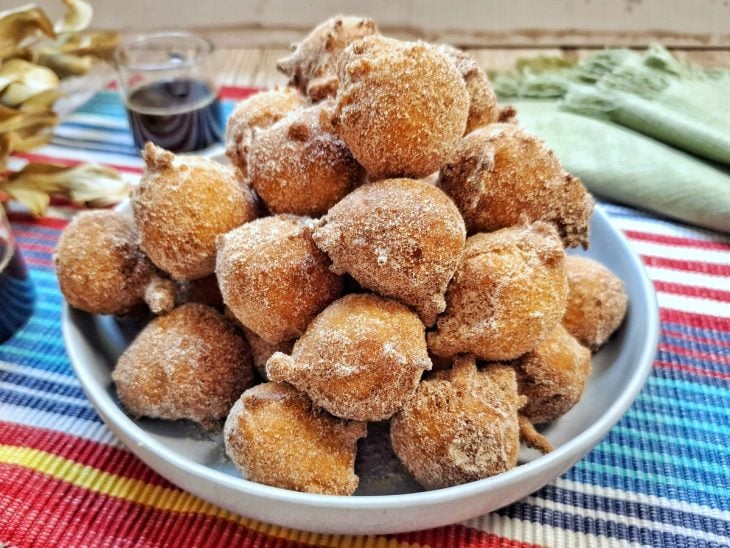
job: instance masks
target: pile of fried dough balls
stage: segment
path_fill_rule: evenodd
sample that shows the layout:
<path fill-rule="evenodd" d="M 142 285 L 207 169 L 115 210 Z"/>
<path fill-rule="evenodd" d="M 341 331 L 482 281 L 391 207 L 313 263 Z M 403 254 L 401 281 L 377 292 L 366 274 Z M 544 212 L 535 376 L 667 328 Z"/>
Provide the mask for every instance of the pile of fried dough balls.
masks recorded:
<path fill-rule="evenodd" d="M 366 436 L 368 422 L 389 421 L 392 449 L 410 474 L 426 489 L 447 487 L 495 475 L 517 466 L 520 441 L 545 452 L 551 445 L 533 426 L 558 419 L 580 399 L 591 368 L 591 356 L 621 324 L 628 303 L 621 280 L 592 259 L 566 256 L 565 247 L 587 247 L 593 202 L 580 181 L 565 171 L 551 149 L 516 123 L 514 109 L 498 107 L 487 77 L 474 59 L 453 47 L 385 38 L 370 19 L 339 16 L 318 25 L 278 66 L 290 79 L 290 87 L 257 93 L 238 104 L 227 125 L 226 145 L 233 169 L 204 158 L 176 156 L 149 143 L 142 151 L 147 168 L 132 198 L 133 219 L 112 211 L 81 212 L 64 231 L 55 258 L 61 289 L 71 305 L 95 314 L 124 314 L 146 304 L 156 315 L 120 357 L 112 376 L 122 405 L 135 417 L 193 420 L 210 429 L 224 427 L 226 452 L 247 479 L 277 487 L 313 493 L 351 495 L 360 481 L 354 469 L 358 440 Z"/>

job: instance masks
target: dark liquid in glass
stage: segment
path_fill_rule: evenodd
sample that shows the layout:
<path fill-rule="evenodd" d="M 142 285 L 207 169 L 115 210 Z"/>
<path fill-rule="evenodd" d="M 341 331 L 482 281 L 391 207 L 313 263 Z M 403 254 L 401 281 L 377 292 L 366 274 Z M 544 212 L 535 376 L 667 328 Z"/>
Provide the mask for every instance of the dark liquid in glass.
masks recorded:
<path fill-rule="evenodd" d="M 0 272 L 0 344 L 10 338 L 28 319 L 32 315 L 35 296 L 33 286 L 27 269 L 19 251 L 16 247 L 9 261 Z M 0 259 L 6 255 L 9 246 L 8 242 L 0 238 Z"/>
<path fill-rule="evenodd" d="M 128 98 L 126 107 L 136 147 L 142 148 L 148 140 L 172 152 L 188 152 L 204 149 L 223 140 L 224 124 L 220 103 L 206 82 L 193 79 L 174 79 L 145 85 L 133 91 Z"/>

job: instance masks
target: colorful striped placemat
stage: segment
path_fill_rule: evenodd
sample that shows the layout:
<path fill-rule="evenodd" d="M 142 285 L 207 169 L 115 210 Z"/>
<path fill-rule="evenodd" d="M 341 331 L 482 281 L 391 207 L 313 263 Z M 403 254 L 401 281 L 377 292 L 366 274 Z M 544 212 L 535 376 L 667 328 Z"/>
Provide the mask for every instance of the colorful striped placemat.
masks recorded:
<path fill-rule="evenodd" d="M 730 545 L 730 362 L 730 237 L 677 224 L 624 207 L 602 204 L 614 224 L 624 231 L 643 260 L 657 289 L 662 323 L 660 346 L 650 379 L 632 407 L 596 448 L 555 482 L 513 505 L 466 522 L 432 530 L 379 537 L 341 537 L 298 532 L 236 516 L 184 492 L 157 475 L 122 446 L 100 420 L 74 377 L 62 343 L 60 323 L 61 298 L 52 266 L 51 254 L 66 220 L 50 217 L 38 220 L 16 213 L 11 220 L 38 294 L 35 312 L 28 324 L 0 349 L 0 546 L 161 545 L 177 546 L 230 545 L 275 546 L 314 545 L 389 546 L 404 545 L 522 546 L 527 545 L 566 546 L 636 545 L 713 547 Z M 33 154 L 13 159 L 12 169 L 31 158 L 73 164 L 83 160 L 115 165 L 133 180 L 142 168 L 129 135 L 125 114 L 115 92 L 102 92 L 60 126 L 53 142 Z M 226 110 L 252 90 L 229 88 L 223 90 Z"/>

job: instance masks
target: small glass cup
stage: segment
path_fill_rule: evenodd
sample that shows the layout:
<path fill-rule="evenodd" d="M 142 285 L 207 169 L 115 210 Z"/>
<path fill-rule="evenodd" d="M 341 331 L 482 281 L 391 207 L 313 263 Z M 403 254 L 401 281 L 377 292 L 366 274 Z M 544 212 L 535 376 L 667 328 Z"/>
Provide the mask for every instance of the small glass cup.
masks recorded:
<path fill-rule="evenodd" d="M 119 89 L 126 108 L 136 147 L 140 150 L 148 140 L 172 152 L 190 152 L 204 150 L 222 142 L 225 125 L 218 96 L 219 91 L 211 70 L 211 56 L 214 50 L 213 44 L 205 38 L 189 32 L 177 31 L 145 34 L 127 38 L 120 45 L 115 53 L 115 60 L 118 73 Z"/>
<path fill-rule="evenodd" d="M 0 343 L 4 342 L 26 323 L 33 311 L 35 299 L 35 293 L 29 273 L 15 242 L 8 219 L 5 213 L 4 207 L 0 203 Z"/>

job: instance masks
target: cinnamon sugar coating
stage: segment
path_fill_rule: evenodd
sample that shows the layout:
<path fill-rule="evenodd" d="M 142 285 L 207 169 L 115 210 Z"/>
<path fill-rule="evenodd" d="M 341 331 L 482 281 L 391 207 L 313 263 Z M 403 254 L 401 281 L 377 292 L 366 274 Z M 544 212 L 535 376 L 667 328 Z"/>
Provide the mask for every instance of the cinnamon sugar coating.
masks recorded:
<path fill-rule="evenodd" d="M 61 291 L 68 302 L 76 308 L 95 314 L 123 314 L 142 301 L 147 302 L 154 313 L 160 313 L 172 308 L 174 299 L 174 287 L 171 281 L 157 275 L 157 271 L 138 246 L 138 234 L 131 220 L 117 212 L 109 210 L 80 212 L 63 231 L 54 254 L 54 263 Z"/>
<path fill-rule="evenodd" d="M 140 233 L 141 246 L 153 263 L 176 279 L 187 280 L 201 278 L 212 274 L 215 266 L 216 237 L 256 217 L 256 206 L 253 194 L 232 170 L 211 159 L 189 156 L 176 158 L 173 154 L 147 142 L 143 152 L 146 168 L 141 180 L 132 197 L 132 203 L 135 222 Z"/>
<path fill-rule="evenodd" d="M 270 127 L 257 132 L 253 139 L 249 161 L 249 175 L 253 187 L 270 212 L 275 214 L 287 213 L 317 217 L 323 214 L 363 180 L 364 171 L 354 159 L 342 139 L 333 133 L 330 120 L 332 106 L 331 102 L 323 102 L 311 107 L 294 111 Z"/>
<path fill-rule="evenodd" d="M 566 310 L 562 322 L 566 329 L 584 345 L 595 351 L 606 342 L 621 324 L 626 314 L 628 300 L 622 281 L 604 266 L 596 261 L 585 257 L 569 256 L 566 263 L 569 289 Z"/>
<path fill-rule="evenodd" d="M 258 129 L 268 128 L 292 111 L 302 107 L 306 104 L 305 98 L 292 87 L 263 91 L 258 93 L 239 102 L 228 119 L 225 138 L 226 148 L 226 154 L 234 166 L 238 168 L 245 177 L 248 172 L 248 157 L 254 132 Z"/>
<path fill-rule="evenodd" d="M 342 293 L 342 278 L 329 270 L 329 258 L 317 248 L 311 238 L 313 220 L 287 215 L 261 218 L 219 237 L 216 274 L 224 302 L 239 321 L 269 343 L 275 344 L 298 337 L 317 314 Z"/>
<path fill-rule="evenodd" d="M 179 307 L 167 314 L 153 319 L 121 355 L 112 375 L 121 404 L 133 415 L 174 420 L 191 419 L 210 429 L 220 426 L 219 420 L 227 416 L 229 409 L 244 390 L 253 383 L 254 374 L 248 345 L 230 322 L 212 308 L 200 304 L 190 303 Z"/>
<path fill-rule="evenodd" d="M 495 361 L 513 359 L 531 350 L 551 332 L 564 313 L 567 291 L 564 249 L 552 225 L 539 221 L 531 225 L 511 227 L 490 233 L 481 233 L 468 238 L 455 274 L 446 293 L 447 309 L 437 322 L 437 330 L 428 334 L 429 351 L 439 356 L 451 356 L 461 353 L 470 353 L 482 359 Z"/>
<path fill-rule="evenodd" d="M 316 404 L 336 416 L 355 420 L 374 421 L 387 419 L 397 411 L 415 389 L 423 371 L 432 368 L 426 349 L 423 325 L 415 314 L 398 302 L 369 294 L 350 294 L 336 301 L 315 318 L 300 339 L 295 343 L 291 356 L 276 352 L 269 360 L 266 367 L 269 380 L 289 382 L 307 394 Z"/>
<path fill-rule="evenodd" d="M 474 131 L 462 139 L 441 170 L 439 185 L 456 203 L 463 215 L 469 233 L 495 230 L 528 221 L 544 220 L 555 225 L 565 245 L 588 247 L 589 221 L 594 202 L 578 178 L 565 172 L 553 152 L 541 140 L 514 124 L 493 124 Z"/>
<path fill-rule="evenodd" d="M 521 414 L 534 424 L 549 422 L 558 418 L 570 410 L 579 400 L 584 390 L 591 367 L 591 354 L 588 348 L 583 346 L 558 323 L 548 337 L 533 349 L 510 364 L 516 368 L 519 393 L 527 398 L 527 403 L 521 410 Z"/>
<path fill-rule="evenodd" d="M 304 492 L 335 495 L 351 495 L 357 487 L 359 479 L 354 470 L 357 440 L 367 435 L 366 423 L 338 419 L 321 410 L 315 408 L 306 396 L 287 383 L 265 383 L 246 390 L 231 410 L 224 428 L 226 452 L 246 479 L 272 486 Z"/>
<path fill-rule="evenodd" d="M 379 36 L 370 36 L 353 43 L 345 49 L 338 69 L 339 80 L 334 123 L 339 134 L 344 140 L 358 162 L 365 167 L 372 180 L 393 177 L 424 177 L 439 169 L 464 133 L 469 112 L 469 96 L 463 79 L 457 69 L 431 45 L 423 42 L 405 42 Z"/>
<path fill-rule="evenodd" d="M 465 227 L 459 211 L 450 199 L 439 189 L 420 180 L 392 179 L 365 185 L 354 191 L 333 207 L 324 218 L 324 224 L 313 231 L 313 238 L 318 247 L 327 253 L 333 262 L 332 269 L 338 273 L 348 273 L 363 286 L 385 296 L 393 297 L 414 308 L 426 325 L 433 325 L 438 314 L 444 311 L 446 304 L 443 294 L 453 274 L 466 237 Z"/>
<path fill-rule="evenodd" d="M 338 15 L 327 20 L 315 27 L 304 39 L 301 43 L 292 46 L 293 52 L 290 56 L 280 59 L 276 67 L 290 78 L 290 84 L 296 87 L 315 102 L 335 95 L 338 87 L 337 66 L 343 51 L 349 44 L 363 37 L 378 34 L 378 30 L 374 21 L 368 18 Z"/>
<path fill-rule="evenodd" d="M 438 51 L 453 63 L 462 76 L 469 95 L 470 105 L 465 134 L 472 132 L 476 128 L 499 122 L 502 110 L 497 104 L 497 97 L 486 74 L 475 58 L 463 51 L 448 45 L 439 45 Z"/>
<path fill-rule="evenodd" d="M 419 384 L 417 391 L 391 421 L 391 438 L 394 451 L 415 479 L 427 489 L 443 488 L 478 480 L 509 470 L 517 464 L 520 441 L 520 431 L 518 423 L 518 410 L 523 400 L 518 396 L 514 370 L 506 366 L 494 365 L 478 371 L 472 357 L 459 357 L 451 370 L 437 372 Z"/>

